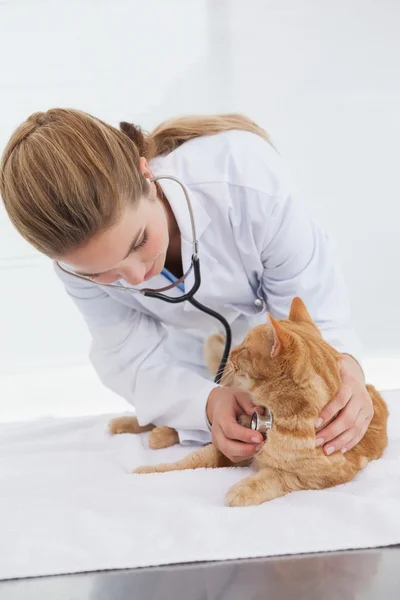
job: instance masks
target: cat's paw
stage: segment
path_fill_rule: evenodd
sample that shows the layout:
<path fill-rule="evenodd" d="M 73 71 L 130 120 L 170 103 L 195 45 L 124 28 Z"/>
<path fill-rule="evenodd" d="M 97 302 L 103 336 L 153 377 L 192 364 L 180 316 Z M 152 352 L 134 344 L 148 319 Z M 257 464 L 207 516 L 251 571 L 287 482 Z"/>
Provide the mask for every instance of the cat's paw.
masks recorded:
<path fill-rule="evenodd" d="M 109 432 L 114 435 L 118 434 L 129 433 L 136 433 L 139 426 L 138 422 L 136 417 L 125 416 L 127 417 L 122 417 L 116 418 L 110 421 L 108 426 L 109 428 Z"/>
<path fill-rule="evenodd" d="M 133 416 L 122 416 L 124 417 L 115 418 L 109 422 L 109 432 L 114 435 L 117 434 L 129 433 L 136 434 L 147 432 L 155 428 L 152 424 L 143 426 L 140 425 L 137 418 Z"/>
<path fill-rule="evenodd" d="M 260 504 L 262 500 L 260 501 L 254 493 L 250 486 L 243 482 L 239 482 L 230 488 L 226 495 L 225 501 L 226 506 L 237 507 L 251 506 Z"/>
<path fill-rule="evenodd" d="M 179 437 L 177 432 L 175 429 L 165 426 L 161 426 L 155 428 L 149 435 L 148 442 L 149 440 L 149 447 L 152 449 L 157 449 L 166 448 L 174 445 L 179 443 Z"/>

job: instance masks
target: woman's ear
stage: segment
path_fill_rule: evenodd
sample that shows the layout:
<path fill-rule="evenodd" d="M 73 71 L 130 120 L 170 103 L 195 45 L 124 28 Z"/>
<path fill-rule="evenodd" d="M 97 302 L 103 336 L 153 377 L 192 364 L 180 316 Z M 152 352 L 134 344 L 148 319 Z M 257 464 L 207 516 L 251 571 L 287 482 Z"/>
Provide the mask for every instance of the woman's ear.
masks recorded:
<path fill-rule="evenodd" d="M 142 155 L 139 160 L 139 169 L 146 179 L 151 179 L 152 175 L 147 161 Z"/>

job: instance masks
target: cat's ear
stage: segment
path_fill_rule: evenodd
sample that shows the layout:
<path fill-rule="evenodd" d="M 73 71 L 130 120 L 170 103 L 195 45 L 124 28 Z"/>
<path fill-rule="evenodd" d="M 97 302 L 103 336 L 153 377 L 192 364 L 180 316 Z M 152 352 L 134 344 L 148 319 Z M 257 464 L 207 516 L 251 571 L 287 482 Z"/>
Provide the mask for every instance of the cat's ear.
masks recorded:
<path fill-rule="evenodd" d="M 315 324 L 310 315 L 304 303 L 301 298 L 295 297 L 292 302 L 288 319 L 293 322 L 300 323 L 306 323 L 313 326 L 315 330 L 319 332 L 318 328 Z"/>
<path fill-rule="evenodd" d="M 274 358 L 281 354 L 285 347 L 289 344 L 291 337 L 290 333 L 286 331 L 282 325 L 268 313 L 269 321 L 272 327 L 274 337 L 274 341 L 271 352 L 271 358 Z"/>

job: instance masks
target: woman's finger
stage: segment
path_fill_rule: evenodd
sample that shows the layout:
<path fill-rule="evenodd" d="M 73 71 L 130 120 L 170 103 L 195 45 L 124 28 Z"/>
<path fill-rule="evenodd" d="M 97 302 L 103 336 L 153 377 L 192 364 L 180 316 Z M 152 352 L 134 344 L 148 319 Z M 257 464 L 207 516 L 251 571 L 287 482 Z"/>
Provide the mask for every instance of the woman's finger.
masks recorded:
<path fill-rule="evenodd" d="M 327 443 L 353 427 L 361 410 L 358 403 L 350 402 L 347 405 L 329 425 L 322 430 L 316 433 L 316 445 L 319 446 Z M 362 417 L 366 417 L 364 410 Z"/>
<path fill-rule="evenodd" d="M 360 411 L 353 426 L 348 429 L 343 433 L 325 444 L 324 449 L 325 454 L 329 455 L 337 451 L 347 451 L 362 439 L 367 429 L 370 422 L 370 418 L 365 416 L 365 411 Z M 357 440 L 352 444 L 353 440 Z"/>
<path fill-rule="evenodd" d="M 236 401 L 239 406 L 247 415 L 251 416 L 254 412 L 256 407 L 255 406 L 249 393 L 242 390 L 238 389 L 234 390 L 234 394 Z"/>
<path fill-rule="evenodd" d="M 221 428 L 219 428 L 213 435 L 213 443 L 223 454 L 233 462 L 238 462 L 252 457 L 257 451 L 259 444 L 249 444 L 226 438 Z"/>
<path fill-rule="evenodd" d="M 366 433 L 368 429 L 371 419 L 368 417 L 365 421 L 365 422 L 362 429 L 361 434 L 356 436 L 348 442 L 346 444 L 344 448 L 341 449 L 342 453 L 345 453 L 352 449 L 355 446 L 362 440 Z"/>
<path fill-rule="evenodd" d="M 352 396 L 352 391 L 350 387 L 346 385 L 342 385 L 342 386 L 338 393 L 333 400 L 326 405 L 321 413 L 319 418 L 316 423 L 316 428 L 319 429 L 325 424 L 332 420 L 338 412 L 342 410 L 348 403 Z"/>
<path fill-rule="evenodd" d="M 258 444 L 262 442 L 264 438 L 261 433 L 253 430 L 249 428 L 239 425 L 235 419 L 228 419 L 220 424 L 221 429 L 225 437 L 230 440 L 243 442 L 249 444 L 253 443 Z"/>

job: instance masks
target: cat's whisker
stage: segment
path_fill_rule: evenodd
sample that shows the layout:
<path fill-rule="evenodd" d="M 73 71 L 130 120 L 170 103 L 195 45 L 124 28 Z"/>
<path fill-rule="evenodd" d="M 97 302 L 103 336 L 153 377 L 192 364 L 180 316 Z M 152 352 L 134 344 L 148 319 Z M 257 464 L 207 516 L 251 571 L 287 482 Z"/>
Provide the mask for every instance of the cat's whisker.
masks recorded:
<path fill-rule="evenodd" d="M 234 374 L 234 370 L 232 366 L 228 363 L 225 367 L 225 369 L 223 375 L 221 379 L 221 384 L 224 385 L 228 383 Z"/>

